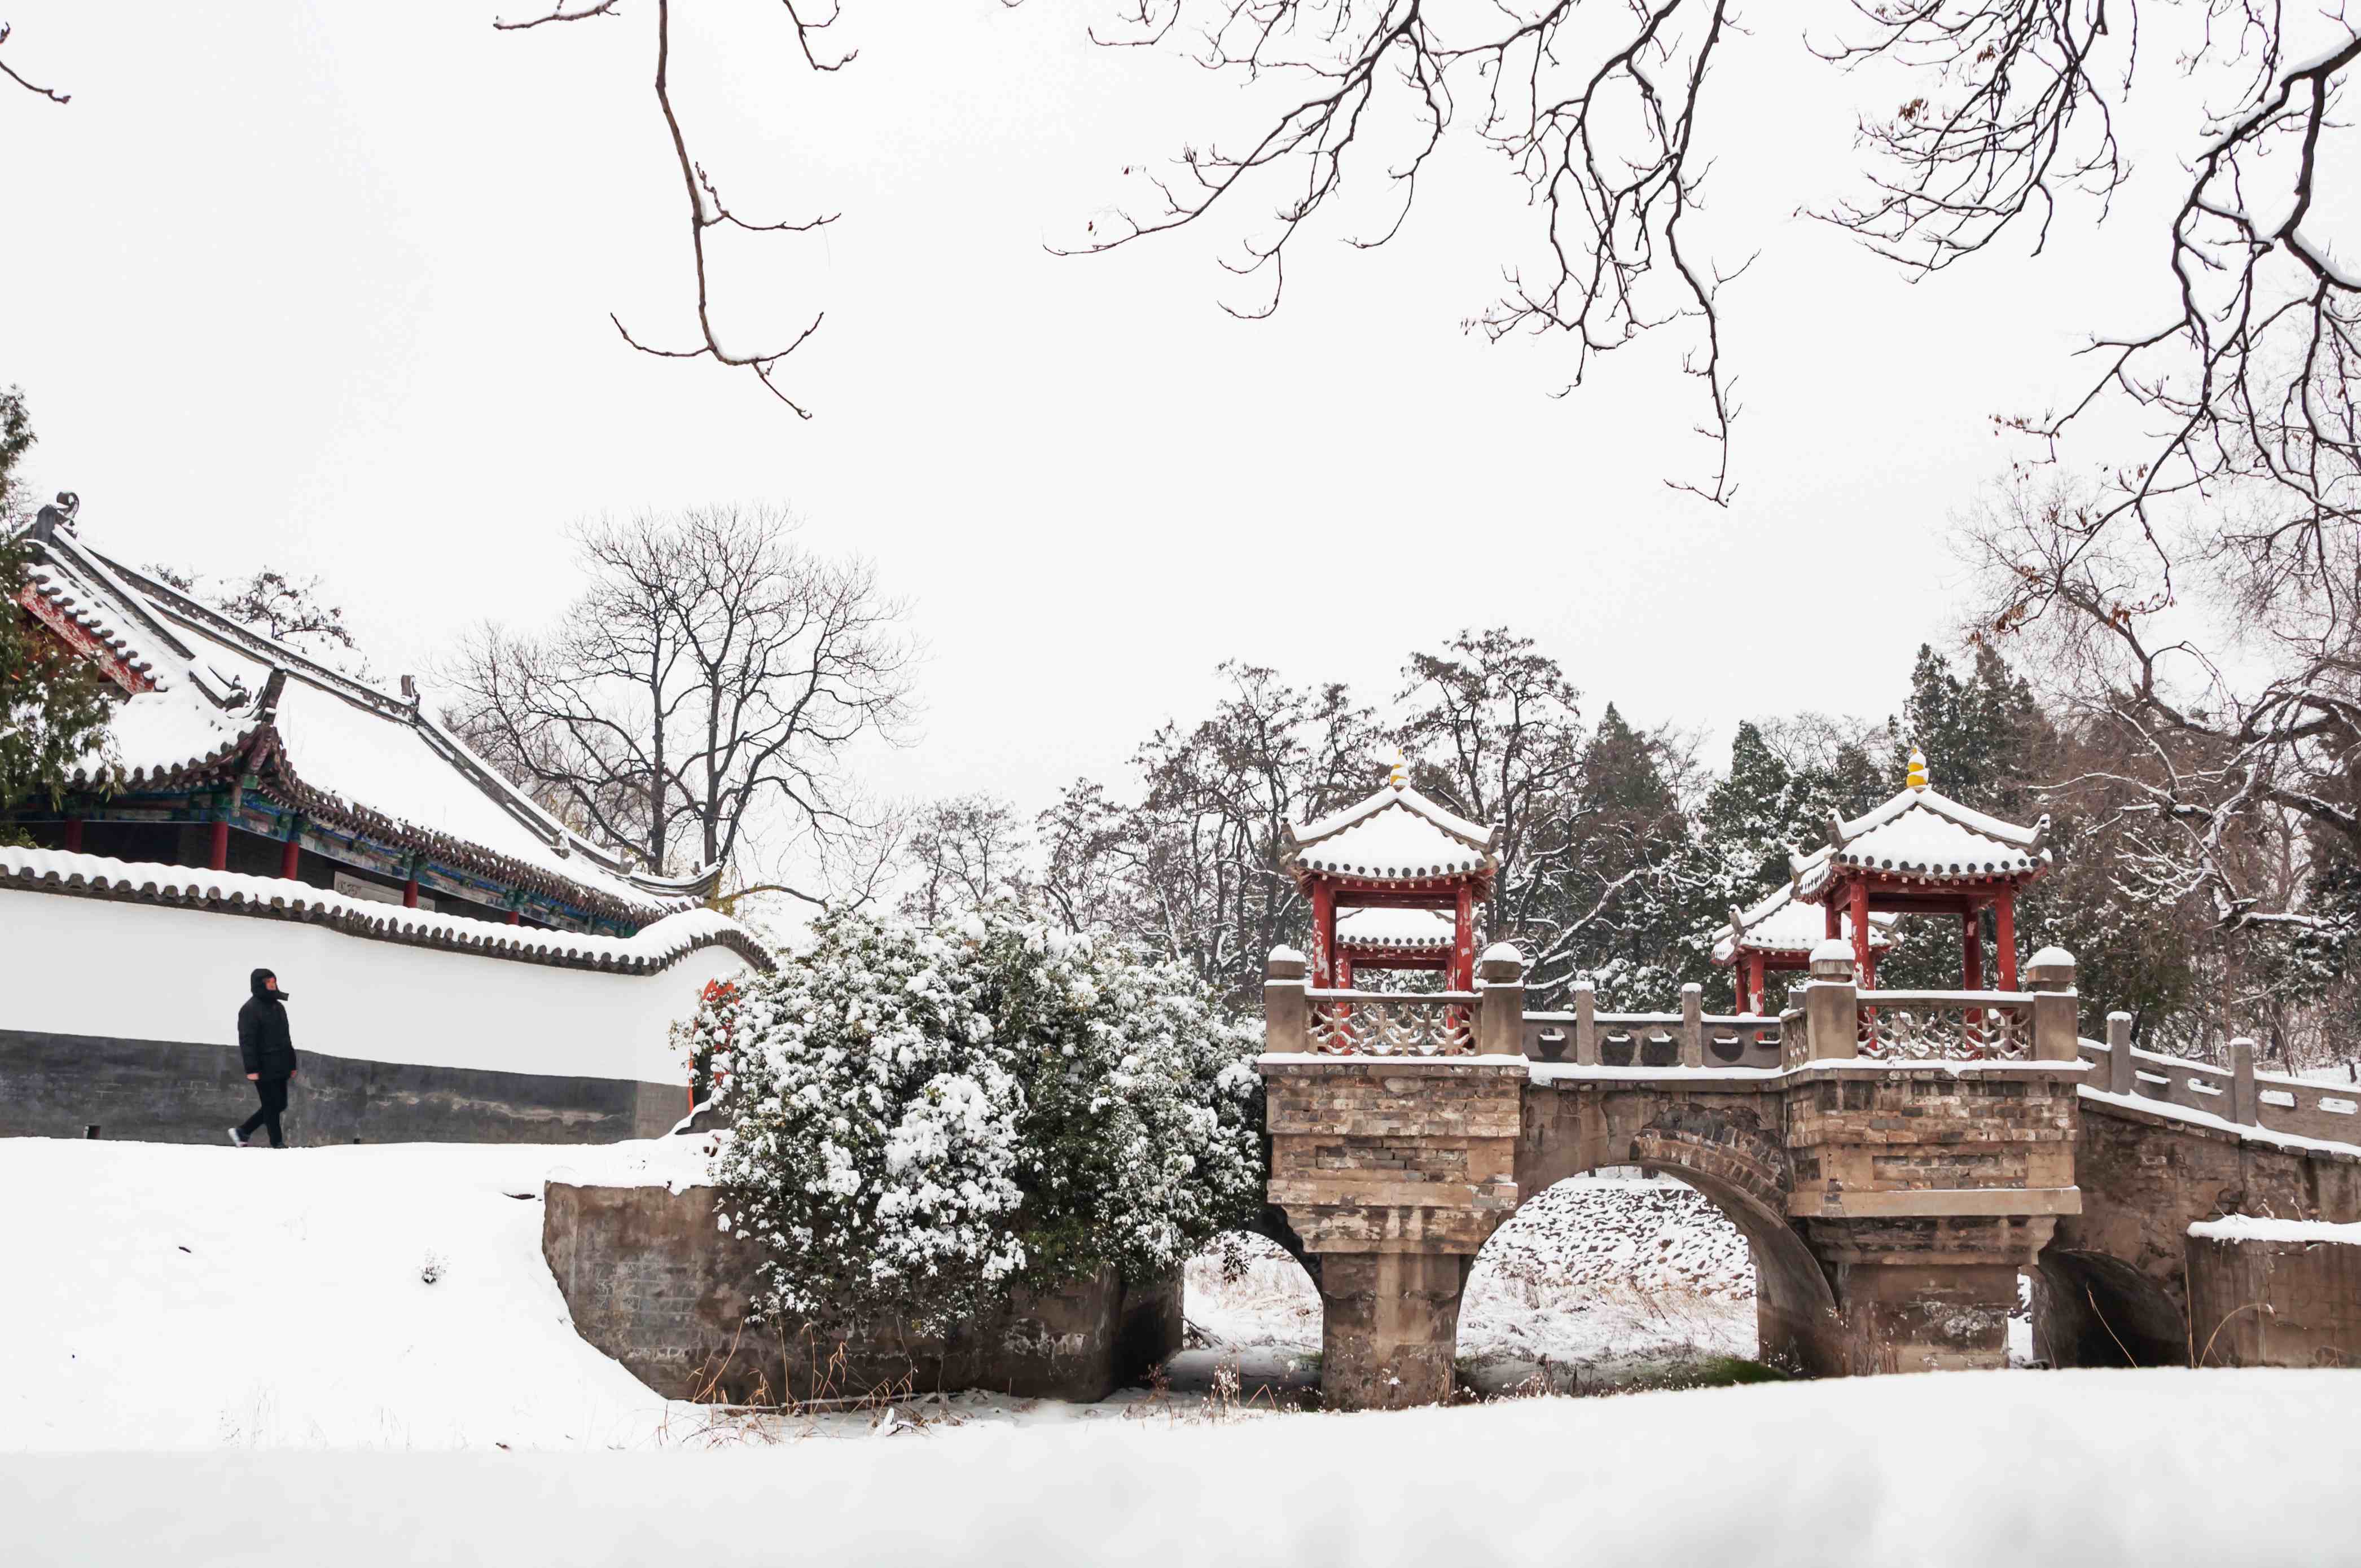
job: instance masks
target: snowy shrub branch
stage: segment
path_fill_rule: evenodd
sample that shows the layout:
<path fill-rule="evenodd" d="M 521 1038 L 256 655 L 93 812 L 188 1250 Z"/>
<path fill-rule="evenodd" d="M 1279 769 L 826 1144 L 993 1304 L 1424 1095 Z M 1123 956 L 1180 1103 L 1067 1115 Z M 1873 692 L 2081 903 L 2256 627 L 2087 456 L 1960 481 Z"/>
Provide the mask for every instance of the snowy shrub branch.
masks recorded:
<path fill-rule="evenodd" d="M 934 927 L 853 913 L 823 919 L 809 954 L 744 992 L 710 992 L 691 1032 L 691 1050 L 711 1055 L 717 1106 L 736 1124 L 717 1161 L 727 1227 L 765 1248 L 763 1311 L 824 1324 L 890 1313 L 923 1331 L 940 1331 L 1016 1284 L 1049 1285 L 1112 1266 L 1136 1279 L 1176 1270 L 1206 1239 L 1255 1215 L 1263 1197 L 1257 1082 L 1249 1062 L 1259 1036 L 1227 1015 L 1183 967 L 1144 963 L 1112 938 L 1059 930 L 1005 899 Z"/>

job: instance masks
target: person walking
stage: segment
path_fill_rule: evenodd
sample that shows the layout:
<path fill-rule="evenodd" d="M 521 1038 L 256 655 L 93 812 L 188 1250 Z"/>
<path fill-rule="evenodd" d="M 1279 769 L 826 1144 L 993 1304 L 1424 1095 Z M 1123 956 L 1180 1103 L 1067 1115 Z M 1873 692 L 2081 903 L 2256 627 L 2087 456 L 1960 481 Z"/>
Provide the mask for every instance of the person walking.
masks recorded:
<path fill-rule="evenodd" d="M 289 993 L 281 990 L 272 970 L 257 968 L 250 976 L 251 997 L 242 1005 L 238 1018 L 239 1047 L 247 1079 L 256 1084 L 261 1102 L 258 1111 L 240 1125 L 227 1130 L 231 1142 L 243 1149 L 258 1128 L 268 1126 L 271 1148 L 285 1148 L 280 1118 L 288 1104 L 288 1082 L 299 1073 L 299 1061 L 292 1046 L 285 1005 Z"/>

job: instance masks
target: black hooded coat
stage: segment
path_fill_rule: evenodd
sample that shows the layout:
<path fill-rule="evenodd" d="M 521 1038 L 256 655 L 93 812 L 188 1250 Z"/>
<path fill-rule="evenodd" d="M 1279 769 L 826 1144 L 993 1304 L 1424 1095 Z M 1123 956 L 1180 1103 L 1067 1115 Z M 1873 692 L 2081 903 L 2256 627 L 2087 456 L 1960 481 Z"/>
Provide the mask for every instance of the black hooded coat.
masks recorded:
<path fill-rule="evenodd" d="M 262 1079 L 285 1079 L 298 1070 L 298 1059 L 291 1042 L 283 993 L 268 990 L 264 981 L 273 977 L 268 970 L 256 970 L 250 977 L 251 997 L 241 1008 L 238 1018 L 238 1036 L 244 1071 Z"/>

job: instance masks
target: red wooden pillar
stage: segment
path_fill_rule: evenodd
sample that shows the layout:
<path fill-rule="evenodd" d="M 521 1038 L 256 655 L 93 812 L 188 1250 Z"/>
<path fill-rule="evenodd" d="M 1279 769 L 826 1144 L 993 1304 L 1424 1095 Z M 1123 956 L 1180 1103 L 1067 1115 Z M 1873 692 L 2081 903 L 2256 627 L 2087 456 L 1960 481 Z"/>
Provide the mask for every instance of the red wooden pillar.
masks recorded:
<path fill-rule="evenodd" d="M 297 881 L 300 872 L 300 846 L 296 832 L 291 832 L 290 837 L 283 842 L 280 875 L 283 880 Z"/>
<path fill-rule="evenodd" d="M 82 821 L 79 818 L 69 818 L 64 825 L 64 848 L 67 852 L 81 853 L 82 849 Z"/>
<path fill-rule="evenodd" d="M 1865 878 L 1853 881 L 1850 888 L 1850 914 L 1858 983 L 1863 989 L 1873 989 L 1875 984 L 1872 951 L 1871 947 L 1868 903 L 1868 886 Z"/>
<path fill-rule="evenodd" d="M 1733 950 L 1732 975 L 1734 994 L 1733 1012 L 1741 1015 L 1749 1013 L 1750 962 L 1749 956 L 1743 950 Z"/>
<path fill-rule="evenodd" d="M 211 870 L 221 872 L 226 870 L 229 827 L 226 820 L 214 822 L 212 826 L 208 865 Z"/>
<path fill-rule="evenodd" d="M 1332 988 L 1334 984 L 1335 927 L 1334 892 L 1333 885 L 1323 879 L 1314 879 L 1312 885 L 1312 981 L 1313 988 Z"/>
<path fill-rule="evenodd" d="M 403 907 L 413 909 L 418 908 L 419 892 L 419 883 L 413 874 L 405 883 L 403 892 Z"/>
<path fill-rule="evenodd" d="M 1983 959 L 1981 938 L 1979 910 L 1971 905 L 1962 916 L 1964 988 L 1970 991 L 1984 990 Z"/>
<path fill-rule="evenodd" d="M 1824 914 L 1824 938 L 1837 938 L 1842 935 L 1840 909 L 1837 900 L 1835 889 L 1829 889 L 1823 905 Z"/>
<path fill-rule="evenodd" d="M 1447 989 L 1465 991 L 1473 990 L 1475 959 L 1473 921 L 1474 889 L 1470 883 L 1463 883 L 1456 889 L 1453 962 L 1447 983 Z"/>
<path fill-rule="evenodd" d="M 512 909 L 507 915 L 507 923 L 512 926 L 521 925 L 521 916 L 519 911 Z"/>
<path fill-rule="evenodd" d="M 2013 891 L 2004 891 L 1994 903 L 1996 920 L 1996 953 L 2000 990 L 2013 992 L 2018 989 L 2017 961 L 2014 925 Z"/>

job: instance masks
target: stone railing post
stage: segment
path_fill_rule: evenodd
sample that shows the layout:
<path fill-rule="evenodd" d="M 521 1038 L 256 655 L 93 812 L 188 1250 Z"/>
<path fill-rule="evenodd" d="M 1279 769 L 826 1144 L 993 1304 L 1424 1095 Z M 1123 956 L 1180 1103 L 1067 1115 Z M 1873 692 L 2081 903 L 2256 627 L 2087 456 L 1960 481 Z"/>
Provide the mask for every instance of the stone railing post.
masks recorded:
<path fill-rule="evenodd" d="M 1308 1000 L 1306 994 L 1307 960 L 1301 953 L 1285 945 L 1273 948 L 1267 964 L 1264 995 L 1266 1020 L 1266 1051 L 1273 1053 L 1307 1053 L 1310 1049 Z"/>
<path fill-rule="evenodd" d="M 1594 984 L 1587 979 L 1576 981 L 1574 988 L 1576 1021 L 1575 1060 L 1578 1065 L 1596 1066 L 1599 1064 L 1599 1048 L 1596 1020 L 1596 996 Z"/>
<path fill-rule="evenodd" d="M 2232 1041 L 2230 1045 L 2232 1081 L 2230 1097 L 2229 1120 L 2241 1124 L 2258 1125 L 2258 1104 L 2255 1066 L 2255 1043 L 2252 1039 L 2241 1037 Z"/>
<path fill-rule="evenodd" d="M 2034 993 L 2033 1038 L 2029 1059 L 2054 1061 L 2079 1060 L 2078 996 L 2076 992 L 2076 960 L 2072 953 L 2052 945 L 2032 955 L 2024 970 L 2027 990 Z"/>
<path fill-rule="evenodd" d="M 1700 1068 L 1704 1066 L 1704 1039 L 1702 1020 L 1701 984 L 1692 982 L 1683 985 L 1681 992 L 1681 1065 L 1686 1068 Z"/>
<path fill-rule="evenodd" d="M 2128 1012 L 2118 1011 L 2109 1014 L 2107 1020 L 2107 1042 L 2109 1050 L 2107 1093 L 2128 1096 L 2136 1093 L 2136 1074 L 2133 1056 L 2132 1034 L 2133 1019 Z"/>
<path fill-rule="evenodd" d="M 1513 944 L 1499 942 L 1486 948 L 1477 965 L 1477 989 L 1479 996 L 1477 1035 L 1477 1052 L 1488 1056 L 1523 1056 L 1524 961 L 1521 952 Z"/>
<path fill-rule="evenodd" d="M 1823 939 L 1812 951 L 1809 971 L 1812 981 L 1804 989 L 1807 1059 L 1849 1059 L 1858 1056 L 1859 1014 L 1853 949 L 1842 938 Z"/>

